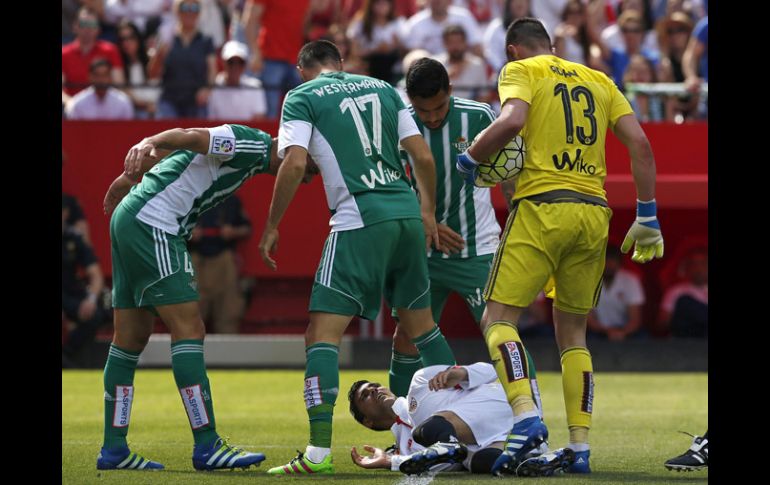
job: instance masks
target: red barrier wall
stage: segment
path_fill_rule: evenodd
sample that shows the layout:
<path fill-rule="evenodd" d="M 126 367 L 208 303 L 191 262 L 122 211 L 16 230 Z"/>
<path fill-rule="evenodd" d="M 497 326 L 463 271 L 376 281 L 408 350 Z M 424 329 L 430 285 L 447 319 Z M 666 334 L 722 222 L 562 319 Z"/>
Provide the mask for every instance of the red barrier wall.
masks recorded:
<path fill-rule="evenodd" d="M 106 274 L 111 274 L 108 221 L 102 210 L 103 197 L 112 180 L 121 173 L 124 156 L 128 149 L 144 137 L 177 126 L 213 126 L 217 124 L 200 120 L 174 120 L 170 121 L 62 121 L 62 147 L 67 156 L 62 171 L 62 190 L 76 196 L 81 203 L 90 226 L 95 250 Z M 672 214 L 673 220 L 661 218 L 668 244 L 694 233 L 707 234 L 708 124 L 651 124 L 644 126 L 655 152 L 658 171 L 658 203 L 662 213 Z M 314 273 L 328 229 L 329 213 L 319 176 L 311 184 L 301 186 L 281 225 L 281 238 L 277 255 L 278 274 L 285 277 L 307 277 Z M 615 213 L 610 233 L 621 238 L 633 218 L 635 195 L 629 167 L 629 158 L 622 144 L 610 134 L 607 147 L 607 162 L 610 175 L 607 181 L 608 198 Z M 254 236 L 242 246 L 245 273 L 258 276 L 267 276 L 275 274 L 263 265 L 258 255 L 257 246 L 272 195 L 274 177 L 262 174 L 247 182 L 238 193 L 253 223 Z M 504 217 L 504 201 L 499 191 L 494 190 L 493 198 L 499 217 Z M 254 125 L 276 136 L 277 123 L 265 122 Z"/>

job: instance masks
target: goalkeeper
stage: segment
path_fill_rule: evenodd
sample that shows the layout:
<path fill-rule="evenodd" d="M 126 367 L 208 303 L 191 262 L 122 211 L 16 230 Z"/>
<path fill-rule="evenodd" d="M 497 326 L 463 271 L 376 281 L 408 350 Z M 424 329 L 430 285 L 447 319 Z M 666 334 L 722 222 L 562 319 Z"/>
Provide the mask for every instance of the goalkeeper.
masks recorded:
<path fill-rule="evenodd" d="M 605 74 L 553 56 L 550 37 L 540 21 L 533 18 L 521 18 L 512 23 L 506 34 L 506 51 L 509 61 L 500 72 L 498 87 L 502 113 L 458 159 L 457 168 L 469 185 L 478 177 L 478 160 L 485 160 L 520 132 L 527 147 L 527 158 L 519 175 L 512 209 L 485 288 L 486 308 L 482 325 L 488 349 L 516 419 L 504 451 L 492 470 L 515 466 L 526 453 L 549 436 L 547 428 L 538 415 L 530 386 L 522 341 L 516 328 L 520 316 L 550 279 L 555 282 L 554 319 L 557 342 L 561 355 L 563 389 L 569 434 L 569 447 L 576 452 L 576 460 L 567 472 L 590 473 L 588 432 L 591 425 L 594 394 L 592 360 L 586 345 L 586 316 L 600 296 L 610 216 L 604 185 L 606 175 L 605 142 L 608 127 L 628 149 L 637 195 L 637 216 L 621 247 L 625 254 L 635 245 L 632 259 L 641 264 L 663 256 L 663 240 L 656 214 L 655 189 L 655 164 L 651 147 L 627 100 Z"/>

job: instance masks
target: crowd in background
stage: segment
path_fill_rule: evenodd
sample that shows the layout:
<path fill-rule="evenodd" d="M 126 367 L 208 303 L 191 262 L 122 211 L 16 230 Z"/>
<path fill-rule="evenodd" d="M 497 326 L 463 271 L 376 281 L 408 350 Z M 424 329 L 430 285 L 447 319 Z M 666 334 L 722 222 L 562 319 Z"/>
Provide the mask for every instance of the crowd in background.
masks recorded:
<path fill-rule="evenodd" d="M 403 75 L 410 64 L 421 57 L 434 57 L 447 67 L 455 95 L 489 103 L 499 110 L 495 85 L 498 72 L 506 62 L 504 43 L 506 27 L 517 18 L 530 15 L 541 19 L 552 37 L 556 55 L 603 71 L 625 90 L 640 121 L 693 121 L 707 118 L 708 46 L 708 0 L 291 0 L 62 0 L 62 115 L 69 119 L 136 119 L 201 118 L 243 122 L 278 117 L 284 92 L 301 83 L 295 66 L 297 53 L 304 42 L 325 38 L 337 43 L 344 57 L 345 71 L 369 75 L 390 82 L 403 93 Z M 643 323 L 642 309 L 646 299 L 641 278 L 614 247 L 609 246 L 600 305 L 589 316 L 589 336 L 612 340 L 651 336 L 708 337 L 708 247 L 705 243 L 683 248 L 670 261 L 655 285 L 664 291 L 657 314 Z M 192 234 L 191 249 L 200 278 L 201 303 L 210 332 L 238 333 L 249 291 L 239 280 L 236 242 L 250 237 L 251 225 L 236 196 L 206 215 Z M 75 197 L 62 194 L 62 270 L 63 365 L 67 365 L 80 348 L 93 340 L 98 328 L 111 322 L 109 292 L 89 241 L 88 224 Z M 543 296 L 532 305 L 519 324 L 523 336 L 553 333 L 547 301 Z M 676 94 L 629 90 L 633 83 L 681 83 Z"/>
<path fill-rule="evenodd" d="M 551 35 L 556 55 L 604 71 L 626 93 L 640 120 L 681 122 L 707 118 L 708 47 L 708 0 L 291 0 L 62 0 L 62 115 L 70 119 L 129 119 L 204 118 L 235 121 L 279 117 L 282 95 L 300 82 L 295 66 L 297 53 L 304 42 L 325 38 L 337 43 L 343 55 L 346 71 L 374 76 L 398 86 L 409 64 L 422 57 L 435 57 L 447 67 L 456 95 L 490 103 L 497 109 L 496 78 L 505 62 L 505 30 L 516 17 L 531 16 L 541 19 Z M 681 83 L 677 90 L 632 89 L 637 83 Z"/>

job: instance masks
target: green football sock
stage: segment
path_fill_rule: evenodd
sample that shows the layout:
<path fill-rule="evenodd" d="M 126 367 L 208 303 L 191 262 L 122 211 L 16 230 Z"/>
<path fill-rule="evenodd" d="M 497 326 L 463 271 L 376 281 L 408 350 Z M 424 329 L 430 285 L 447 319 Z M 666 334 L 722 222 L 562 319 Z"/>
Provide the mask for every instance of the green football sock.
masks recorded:
<path fill-rule="evenodd" d="M 331 448 L 333 410 L 339 390 L 338 346 L 327 343 L 316 343 L 306 348 L 306 364 L 304 397 L 310 424 L 310 445 L 325 448 Z"/>
<path fill-rule="evenodd" d="M 105 412 L 104 437 L 103 447 L 108 448 L 127 447 L 126 435 L 127 436 L 134 393 L 133 380 L 140 353 L 123 349 L 111 344 L 104 370 L 104 408 Z"/>
<path fill-rule="evenodd" d="M 203 340 L 191 339 L 175 341 L 171 344 L 172 366 L 175 380 L 188 416 L 196 445 L 213 443 L 218 437 L 216 430 L 212 396 L 205 366 L 203 347 Z"/>
<path fill-rule="evenodd" d="M 421 361 L 424 367 L 435 365 L 455 365 L 456 363 L 453 353 L 446 340 L 438 327 L 435 325 L 433 329 L 414 339 L 411 340 L 419 350 Z"/>
<path fill-rule="evenodd" d="M 408 393 L 409 387 L 413 376 L 417 371 L 423 367 L 422 362 L 419 355 L 415 355 L 405 354 L 398 352 L 394 349 L 392 353 L 391 363 L 389 373 L 389 388 L 396 396 L 405 397 Z"/>

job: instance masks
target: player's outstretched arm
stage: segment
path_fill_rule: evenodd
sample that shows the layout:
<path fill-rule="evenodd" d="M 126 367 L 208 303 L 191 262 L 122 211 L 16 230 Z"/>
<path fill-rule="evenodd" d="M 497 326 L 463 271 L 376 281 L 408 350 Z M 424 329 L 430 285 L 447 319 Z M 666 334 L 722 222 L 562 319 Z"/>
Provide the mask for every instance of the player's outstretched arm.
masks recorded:
<path fill-rule="evenodd" d="M 508 100 L 502 108 L 500 116 L 484 130 L 466 152 L 475 160 L 486 160 L 493 154 L 501 149 L 521 131 L 527 119 L 529 107 L 529 104 L 522 100 L 517 98 L 513 98 Z"/>
<path fill-rule="evenodd" d="M 500 116 L 479 134 L 468 150 L 458 156 L 456 167 L 466 184 L 475 185 L 478 174 L 478 165 L 480 161 L 487 160 L 493 154 L 501 149 L 520 132 L 527 120 L 529 103 L 517 98 L 511 98 L 502 107 Z"/>
<path fill-rule="evenodd" d="M 129 177 L 137 178 L 148 170 L 171 152 L 175 150 L 188 150 L 203 154 L 208 153 L 210 137 L 209 130 L 205 128 L 174 128 L 144 139 L 130 149 L 126 156 L 125 163 L 125 172 Z"/>
<path fill-rule="evenodd" d="M 619 140 L 627 147 L 631 160 L 631 169 L 637 193 L 637 216 L 622 244 L 621 251 L 625 254 L 635 245 L 632 260 L 638 263 L 645 263 L 653 259 L 663 257 L 664 245 L 657 214 L 655 195 L 655 181 L 656 171 L 654 159 L 650 144 L 642 128 L 633 114 L 628 114 L 619 118 L 615 124 L 614 131 Z"/>
<path fill-rule="evenodd" d="M 293 198 L 305 174 L 308 154 L 304 146 L 292 145 L 286 149 L 286 155 L 278 170 L 268 217 L 259 246 L 260 253 L 265 264 L 273 270 L 277 269 L 277 263 L 271 256 L 277 249 L 279 236 L 278 229 L 281 220 Z"/>
<path fill-rule="evenodd" d="M 426 247 L 433 245 L 439 250 L 443 250 L 439 237 L 435 217 L 436 170 L 432 152 L 421 135 L 414 135 L 401 140 L 401 145 L 414 162 L 414 173 L 420 198 L 421 211 L 426 237 Z"/>
<path fill-rule="evenodd" d="M 372 456 L 360 455 L 355 447 L 352 447 L 351 452 L 352 461 L 359 467 L 367 469 L 391 469 L 391 458 L 384 450 L 368 445 L 364 445 L 364 450 L 372 454 Z"/>

